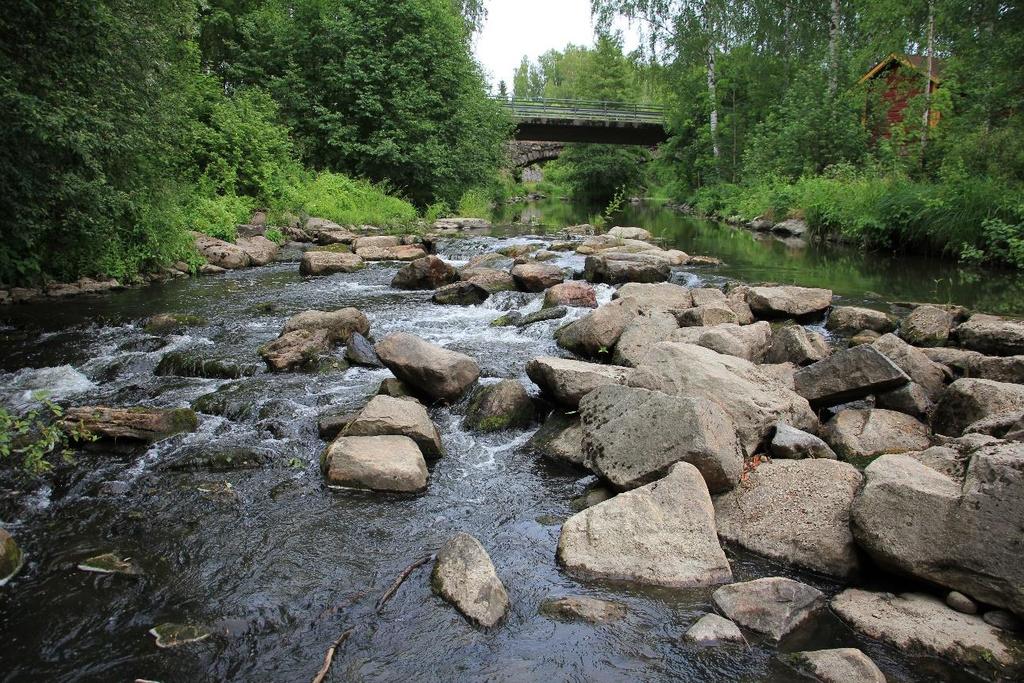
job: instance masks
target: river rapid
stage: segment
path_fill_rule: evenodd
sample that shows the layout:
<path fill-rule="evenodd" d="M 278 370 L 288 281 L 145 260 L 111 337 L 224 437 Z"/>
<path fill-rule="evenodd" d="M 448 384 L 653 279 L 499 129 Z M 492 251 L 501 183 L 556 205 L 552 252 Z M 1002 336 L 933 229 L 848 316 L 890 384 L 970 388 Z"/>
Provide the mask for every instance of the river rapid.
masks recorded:
<path fill-rule="evenodd" d="M 780 661 L 779 652 L 845 646 L 860 647 L 895 681 L 975 680 L 935 659 L 913 657 L 859 636 L 827 612 L 778 646 L 754 637 L 747 646 L 699 647 L 682 641 L 684 631 L 712 607 L 710 590 L 662 590 L 584 580 L 561 571 L 554 559 L 561 522 L 587 504 L 581 499 L 599 486 L 595 476 L 549 464 L 525 446 L 536 427 L 480 435 L 462 428 L 464 403 L 430 409 L 448 454 L 431 465 L 428 491 L 416 496 L 328 489 L 319 470 L 318 415 L 362 406 L 390 372 L 356 367 L 312 373 L 258 374 L 235 381 L 155 376 L 156 363 L 170 350 L 194 350 L 208 357 L 259 364 L 256 348 L 277 336 L 288 316 L 303 310 L 356 306 L 370 318 L 373 338 L 402 330 L 475 357 L 486 382 L 515 378 L 537 393 L 525 375 L 526 361 L 541 355 L 567 355 L 553 343 L 553 330 L 586 310 L 521 329 L 488 325 L 507 309 L 539 310 L 543 294 L 500 293 L 478 307 L 432 305 L 429 292 L 395 291 L 389 284 L 400 263 L 372 263 L 359 273 L 305 279 L 298 274 L 299 249 L 287 247 L 274 265 L 90 297 L 0 309 L 0 401 L 23 405 L 40 388 L 62 404 L 179 407 L 218 390 L 224 397 L 216 414 L 201 414 L 199 430 L 135 451 L 92 450 L 26 492 L 11 478 L 0 481 L 0 525 L 12 532 L 27 555 L 26 567 L 0 592 L 0 681 L 310 681 L 323 663 L 325 651 L 344 630 L 354 629 L 337 653 L 327 681 L 790 681 L 805 680 Z M 648 227 L 685 251 L 721 257 L 727 265 L 676 268 L 672 282 L 715 286 L 730 278 L 828 285 L 823 263 L 858 274 L 871 286 L 835 286 L 850 301 L 878 303 L 910 275 L 890 271 L 894 285 L 873 266 L 858 271 L 843 254 L 800 256 L 820 265 L 798 272 L 791 255 L 772 275 L 755 275 L 756 265 L 798 248 L 708 223 L 666 228 L 684 219 L 662 212 L 626 217 L 623 223 Z M 478 630 L 429 589 L 429 564 L 416 570 L 378 614 L 376 601 L 411 562 L 434 552 L 459 530 L 475 535 L 487 549 L 512 601 L 506 621 L 491 631 Z M 626 603 L 626 619 L 604 626 L 555 621 L 537 612 L 543 598 L 586 594 Z M 442 241 L 437 254 L 456 264 L 509 243 L 550 242 L 520 227 Z M 832 595 L 843 587 L 837 582 L 725 547 L 737 581 L 772 575 L 792 576 Z M 147 630 L 162 622 L 203 624 L 215 630 L 214 638 L 173 650 L 159 650 Z M 130 557 L 143 571 L 138 577 L 86 573 L 75 568 L 84 559 L 107 551 Z M 143 330 L 146 317 L 163 312 L 196 314 L 208 321 L 184 334 L 156 336 Z M 261 464 L 244 469 L 181 468 L 190 458 L 241 451 Z M 906 299 L 931 299 L 925 282 L 898 293 Z M 561 255 L 558 264 L 581 270 L 583 256 Z M 599 303 L 610 301 L 612 289 L 601 285 Z M 990 295 L 978 295 L 956 303 L 978 304 Z"/>

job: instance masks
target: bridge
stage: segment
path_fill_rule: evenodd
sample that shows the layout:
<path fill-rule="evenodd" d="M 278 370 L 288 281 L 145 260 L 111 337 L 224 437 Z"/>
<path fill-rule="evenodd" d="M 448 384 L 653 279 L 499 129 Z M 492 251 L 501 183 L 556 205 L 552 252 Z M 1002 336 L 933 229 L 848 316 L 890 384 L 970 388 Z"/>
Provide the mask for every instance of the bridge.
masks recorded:
<path fill-rule="evenodd" d="M 516 125 L 514 139 L 544 142 L 570 142 L 652 146 L 666 141 L 665 112 L 660 107 L 612 102 L 577 100 L 540 99 L 500 99 Z"/>

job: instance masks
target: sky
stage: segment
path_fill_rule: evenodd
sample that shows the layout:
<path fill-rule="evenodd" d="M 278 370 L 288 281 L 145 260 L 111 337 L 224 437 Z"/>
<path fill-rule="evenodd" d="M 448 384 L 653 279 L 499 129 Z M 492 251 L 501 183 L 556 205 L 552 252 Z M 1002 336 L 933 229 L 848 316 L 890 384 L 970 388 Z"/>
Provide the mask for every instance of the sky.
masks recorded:
<path fill-rule="evenodd" d="M 542 54 L 550 49 L 560 49 L 571 43 L 590 46 L 595 40 L 589 0 L 486 0 L 487 17 L 481 33 L 475 39 L 474 51 L 496 90 L 499 80 L 505 80 L 511 92 L 514 72 L 525 53 L 533 62 Z M 624 23 L 619 27 L 623 32 L 626 51 L 636 48 L 637 36 Z"/>

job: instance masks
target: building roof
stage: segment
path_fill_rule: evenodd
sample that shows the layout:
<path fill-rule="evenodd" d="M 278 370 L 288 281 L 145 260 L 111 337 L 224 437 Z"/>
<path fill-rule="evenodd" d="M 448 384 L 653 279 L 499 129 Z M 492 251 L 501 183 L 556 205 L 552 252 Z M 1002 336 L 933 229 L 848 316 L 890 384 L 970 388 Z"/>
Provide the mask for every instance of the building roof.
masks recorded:
<path fill-rule="evenodd" d="M 923 75 L 927 68 L 927 56 L 919 55 L 908 55 L 900 53 L 892 53 L 872 67 L 869 71 L 860 78 L 858 82 L 863 83 L 876 77 L 884 71 L 896 65 L 902 65 L 912 69 Z M 941 82 L 941 73 L 943 65 L 943 60 L 932 57 L 932 71 L 930 75 L 931 80 L 937 84 Z"/>

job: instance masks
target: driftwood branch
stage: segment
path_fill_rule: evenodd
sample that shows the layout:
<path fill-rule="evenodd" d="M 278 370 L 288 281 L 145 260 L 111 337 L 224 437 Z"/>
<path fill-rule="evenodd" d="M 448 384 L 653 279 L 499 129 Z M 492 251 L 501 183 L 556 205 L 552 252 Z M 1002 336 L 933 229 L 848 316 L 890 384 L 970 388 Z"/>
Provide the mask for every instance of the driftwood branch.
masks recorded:
<path fill-rule="evenodd" d="M 336 650 L 348 639 L 354 630 L 353 628 L 349 628 L 339 636 L 328 649 L 325 655 L 324 662 L 321 668 L 313 679 L 311 683 L 323 683 L 328 672 L 332 664 Z"/>
<path fill-rule="evenodd" d="M 434 559 L 434 555 L 427 555 L 410 564 L 389 587 L 377 602 L 376 606 L 376 610 L 379 614 L 383 607 L 393 596 L 408 577 L 418 568 L 428 563 Z"/>

